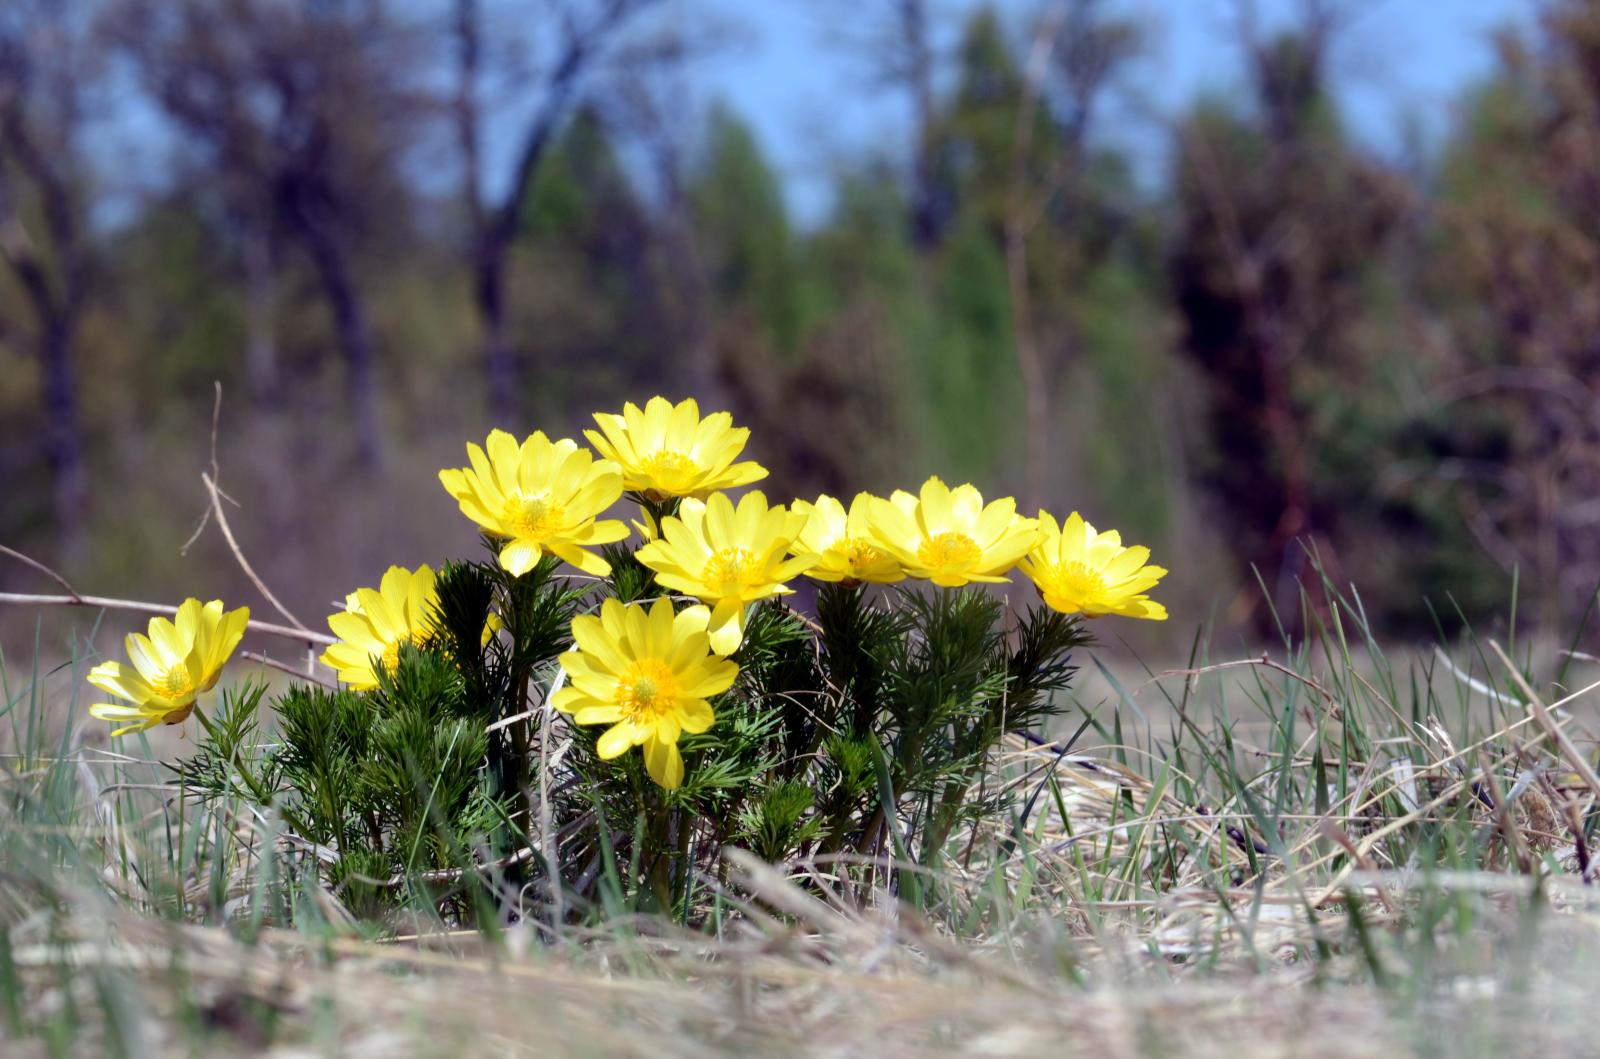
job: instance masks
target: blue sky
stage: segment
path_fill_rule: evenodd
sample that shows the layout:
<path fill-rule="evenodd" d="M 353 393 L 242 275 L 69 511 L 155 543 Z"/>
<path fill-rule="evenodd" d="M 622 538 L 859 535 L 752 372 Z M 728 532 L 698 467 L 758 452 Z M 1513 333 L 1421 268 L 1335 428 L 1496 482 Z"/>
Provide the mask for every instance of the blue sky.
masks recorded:
<path fill-rule="evenodd" d="M 911 139 L 907 104 L 892 91 L 873 85 L 863 53 L 842 40 L 859 11 L 886 8 L 885 0 L 684 0 L 685 17 L 703 17 L 707 7 L 721 15 L 730 31 L 730 45 L 698 69 L 693 82 L 703 101 L 722 97 L 754 125 L 802 222 L 816 221 L 827 209 L 833 174 L 842 162 L 870 150 L 904 151 Z M 1449 127 L 1460 90 L 1493 70 L 1493 29 L 1530 18 L 1531 0 L 1353 0 L 1357 17 L 1334 56 L 1334 79 L 1352 129 L 1381 152 L 1399 152 L 1408 123 L 1435 141 Z M 1133 104 L 1159 115 L 1175 115 L 1199 93 L 1229 93 L 1240 85 L 1240 56 L 1231 32 L 1234 0 L 1112 0 L 1113 8 L 1136 16 L 1151 32 L 1147 55 L 1131 73 L 1125 106 L 1119 107 L 1109 135 L 1134 151 L 1143 172 L 1155 175 L 1163 165 L 1159 122 L 1132 118 Z M 930 0 L 946 39 L 979 4 L 976 0 Z M 1002 0 L 994 5 L 1020 34 L 1028 13 L 1045 7 L 1043 0 Z M 1297 6 L 1295 0 L 1256 0 L 1264 23 L 1279 21 Z"/>

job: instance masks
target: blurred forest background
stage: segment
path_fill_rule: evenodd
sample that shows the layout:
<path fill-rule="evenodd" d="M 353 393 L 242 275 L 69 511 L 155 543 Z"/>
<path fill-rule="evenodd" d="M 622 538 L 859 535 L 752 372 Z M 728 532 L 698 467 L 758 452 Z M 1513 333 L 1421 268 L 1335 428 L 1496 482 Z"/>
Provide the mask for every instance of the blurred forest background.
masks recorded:
<path fill-rule="evenodd" d="M 1181 651 L 1203 619 L 1251 639 L 1273 630 L 1253 570 L 1291 616 L 1310 548 L 1393 635 L 1424 637 L 1444 623 L 1503 614 L 1519 579 L 1523 619 L 1553 632 L 1578 620 L 1600 574 L 1600 1 L 1550 0 L 1495 40 L 1495 69 L 1452 101 L 1447 136 L 1396 161 L 1352 136 L 1329 87 L 1330 65 L 1365 4 L 1301 0 L 1268 26 L 1245 0 L 1229 5 L 1236 93 L 1200 97 L 1175 115 L 1137 105 L 1159 23 L 1112 0 L 1055 0 L 952 12 L 931 0 L 765 0 L 809 6 L 862 70 L 850 93 L 895 93 L 912 117 L 901 138 L 831 167 L 832 203 L 820 219 L 800 221 L 737 101 L 688 105 L 693 72 L 740 36 L 739 18 L 697 16 L 691 0 L 0 0 L 0 540 L 58 566 L 82 591 L 163 599 L 219 594 L 260 607 L 213 529 L 181 552 L 205 507 L 215 380 L 224 391 L 217 455 L 241 545 L 293 610 L 313 624 L 352 585 L 375 584 L 384 567 L 475 554 L 475 540 L 434 478 L 492 425 L 572 435 L 597 411 L 659 392 L 734 410 L 781 496 L 913 486 L 931 472 L 1120 528 L 1174 571 L 1160 595 L 1179 618 L 1143 642 Z M 1163 172 L 1142 182 L 1119 132 L 1131 121 L 1163 145 Z M 52 591 L 34 570 L 4 563 L 0 588 Z"/>

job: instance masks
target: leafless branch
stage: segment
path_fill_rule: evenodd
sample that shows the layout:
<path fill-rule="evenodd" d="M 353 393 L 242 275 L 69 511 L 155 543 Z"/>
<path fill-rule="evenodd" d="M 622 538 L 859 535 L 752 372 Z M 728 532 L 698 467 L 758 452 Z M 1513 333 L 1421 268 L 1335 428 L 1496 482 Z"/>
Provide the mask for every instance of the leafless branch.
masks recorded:
<path fill-rule="evenodd" d="M 11 557 L 37 570 L 61 585 L 75 601 L 82 598 L 67 580 L 56 571 L 44 564 L 20 552 L 0 544 L 0 553 Z"/>
<path fill-rule="evenodd" d="M 293 676 L 300 681 L 317 685 L 331 691 L 338 691 L 337 684 L 321 679 L 313 673 L 276 660 L 260 652 L 242 651 L 239 657 L 250 660 Z"/>
<path fill-rule="evenodd" d="M 225 538 L 239 566 L 266 600 L 297 629 L 303 634 L 316 635 L 283 604 L 256 573 L 244 555 L 229 525 L 222 506 L 222 497 L 214 479 L 210 473 L 203 472 L 201 477 L 211 498 L 211 508 L 218 526 Z"/>
<path fill-rule="evenodd" d="M 165 616 L 176 614 L 177 608 L 173 605 L 90 595 L 51 595 L 4 592 L 0 594 L 0 603 L 34 606 L 66 606 L 128 611 Z M 330 645 L 337 642 L 333 637 L 301 628 L 295 628 L 251 619 L 247 626 L 250 630 L 306 644 Z"/>

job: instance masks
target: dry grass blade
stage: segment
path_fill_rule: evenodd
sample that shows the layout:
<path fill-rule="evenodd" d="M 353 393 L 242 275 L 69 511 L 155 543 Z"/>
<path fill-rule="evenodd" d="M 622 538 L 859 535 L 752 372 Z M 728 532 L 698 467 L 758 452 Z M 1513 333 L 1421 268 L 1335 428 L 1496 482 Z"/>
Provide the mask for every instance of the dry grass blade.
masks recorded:
<path fill-rule="evenodd" d="M 742 849 L 727 847 L 722 855 L 736 871 L 738 885 L 771 908 L 809 924 L 819 932 L 848 938 L 861 936 L 871 931 L 802 890 L 775 868 Z"/>
<path fill-rule="evenodd" d="M 1596 796 L 1600 798 L 1600 779 L 1587 759 L 1561 727 L 1554 722 L 1549 710 L 1538 695 L 1529 685 L 1519 669 L 1511 660 L 1498 642 L 1490 641 L 1492 648 L 1527 701 L 1527 708 L 1538 725 L 1555 744 L 1563 758 Z"/>

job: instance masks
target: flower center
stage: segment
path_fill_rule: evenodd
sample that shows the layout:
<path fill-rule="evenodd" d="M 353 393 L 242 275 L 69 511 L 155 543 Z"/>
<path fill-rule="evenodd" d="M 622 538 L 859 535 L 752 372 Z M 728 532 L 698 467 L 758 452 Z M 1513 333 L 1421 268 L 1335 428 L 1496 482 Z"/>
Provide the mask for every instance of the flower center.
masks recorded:
<path fill-rule="evenodd" d="M 197 690 L 197 685 L 185 663 L 180 662 L 171 667 L 159 679 L 152 682 L 152 687 L 159 696 L 168 700 L 181 701 L 195 694 Z"/>
<path fill-rule="evenodd" d="M 1102 598 L 1106 592 L 1106 581 L 1101 571 L 1079 560 L 1075 560 L 1054 566 L 1052 570 L 1053 580 L 1059 585 L 1061 594 L 1079 601 L 1086 601 Z"/>
<path fill-rule="evenodd" d="M 982 551 L 978 544 L 968 535 L 953 531 L 940 534 L 922 543 L 918 549 L 918 561 L 930 569 L 971 565 L 981 558 Z"/>
<path fill-rule="evenodd" d="M 631 664 L 617 685 L 616 700 L 627 719 L 636 723 L 647 723 L 655 720 L 673 708 L 679 695 L 678 682 L 670 667 L 660 659 L 642 659 Z"/>
<path fill-rule="evenodd" d="M 544 495 L 532 497 L 515 496 L 508 498 L 501 520 L 520 539 L 542 540 L 552 535 L 562 527 L 564 519 L 564 511 L 561 506 L 553 503 Z"/>
<path fill-rule="evenodd" d="M 846 542 L 846 561 L 851 570 L 858 572 L 878 562 L 883 554 L 875 547 L 866 541 L 859 538 L 849 538 Z"/>
<path fill-rule="evenodd" d="M 718 590 L 718 594 L 732 595 L 745 586 L 751 577 L 755 556 L 743 547 L 728 547 L 713 553 L 707 561 L 702 574 L 702 579 L 708 586 Z"/>
<path fill-rule="evenodd" d="M 697 463 L 688 455 L 673 450 L 663 449 L 654 453 L 644 460 L 642 467 L 643 473 L 667 494 L 681 493 L 691 486 L 699 471 Z"/>

